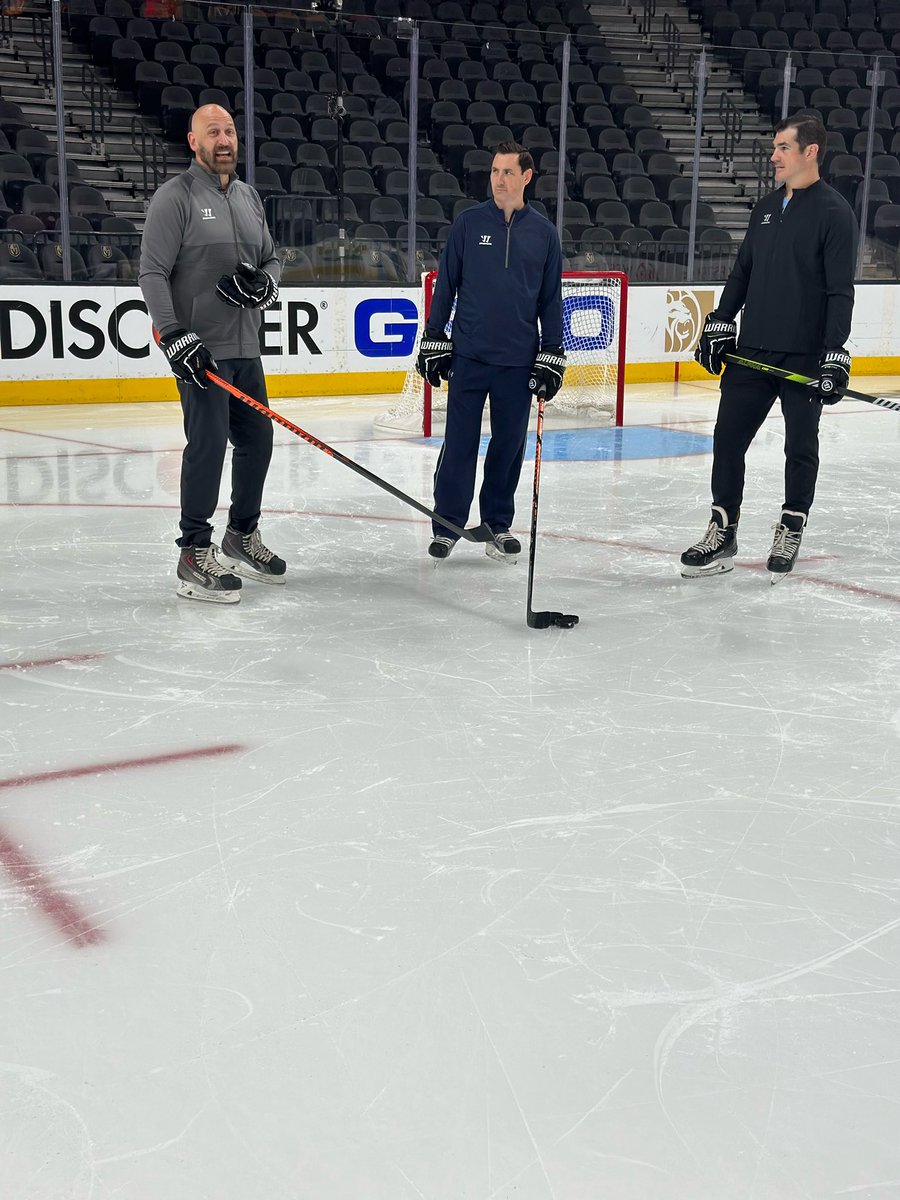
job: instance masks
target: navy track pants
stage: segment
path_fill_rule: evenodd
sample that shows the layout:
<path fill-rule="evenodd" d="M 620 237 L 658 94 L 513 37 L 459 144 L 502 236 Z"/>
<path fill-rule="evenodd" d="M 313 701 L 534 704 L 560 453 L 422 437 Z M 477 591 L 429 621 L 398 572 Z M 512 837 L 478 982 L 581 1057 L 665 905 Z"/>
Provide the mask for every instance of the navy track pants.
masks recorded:
<path fill-rule="evenodd" d="M 494 531 L 510 529 L 514 516 L 514 497 L 523 462 L 532 397 L 529 387 L 532 366 L 514 367 L 485 364 L 453 354 L 445 436 L 434 475 L 434 508 L 459 526 L 466 526 L 474 493 L 482 416 L 486 399 L 490 396 L 490 439 L 484 464 L 483 483 L 479 496 L 480 518 Z M 447 528 L 433 522 L 434 535 L 448 536 Z"/>

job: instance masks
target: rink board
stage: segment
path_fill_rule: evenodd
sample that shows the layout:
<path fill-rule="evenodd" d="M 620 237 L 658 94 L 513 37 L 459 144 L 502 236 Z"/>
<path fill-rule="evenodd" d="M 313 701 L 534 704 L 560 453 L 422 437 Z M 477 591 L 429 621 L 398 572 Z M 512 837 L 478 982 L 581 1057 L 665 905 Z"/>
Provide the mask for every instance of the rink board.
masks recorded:
<path fill-rule="evenodd" d="M 112 287 L 75 285 L 0 287 L 0 405 L 175 400 L 175 383 L 159 351 L 153 346 L 146 306 L 137 286 Z M 413 361 L 421 298 L 419 287 L 373 288 L 317 288 L 284 286 L 278 304 L 264 314 L 260 340 L 270 397 L 398 393 Z M 626 384 L 704 378 L 691 356 L 706 314 L 715 307 L 721 285 L 633 285 L 629 295 Z M 854 375 L 891 374 L 897 370 L 898 285 L 865 284 L 858 287 L 850 349 L 854 359 Z"/>

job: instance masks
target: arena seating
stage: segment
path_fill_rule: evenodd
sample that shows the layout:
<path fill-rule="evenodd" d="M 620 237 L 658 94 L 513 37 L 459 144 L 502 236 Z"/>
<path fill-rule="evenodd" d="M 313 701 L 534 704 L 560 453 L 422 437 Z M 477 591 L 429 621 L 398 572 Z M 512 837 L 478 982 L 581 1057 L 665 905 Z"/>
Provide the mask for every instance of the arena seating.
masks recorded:
<path fill-rule="evenodd" d="M 254 12 L 254 84 L 255 176 L 275 234 L 297 277 L 403 278 L 408 246 L 409 45 L 398 17 L 420 21 L 415 241 L 417 264 L 433 266 L 455 215 L 489 195 L 490 147 L 513 137 L 530 149 L 538 167 L 528 198 L 555 222 L 562 171 L 564 253 L 569 267 L 621 267 L 641 278 L 673 278 L 684 265 L 691 185 L 581 0 L 549 4 L 539 0 L 345 0 L 342 35 L 324 14 L 292 7 Z M 737 71 L 765 114 L 781 113 L 784 53 L 792 51 L 797 68 L 789 105 L 818 110 L 830 131 L 825 166 L 828 179 L 859 209 L 870 95 L 865 73 L 876 53 L 886 74 L 878 111 L 867 215 L 871 231 L 884 231 L 885 253 L 895 254 L 894 224 L 880 210 L 900 206 L 900 81 L 900 0 L 687 0 L 719 55 Z M 191 109 L 213 100 L 231 108 L 244 135 L 243 30 L 235 8 L 184 2 L 164 10 L 128 0 L 68 0 L 67 34 L 172 141 L 182 145 Z M 0 101 L 0 218 L 3 242 L 37 252 L 27 270 L 55 269 L 53 259 L 59 196 L 54 147 L 8 102 Z M 119 278 L 135 276 L 137 231 L 108 229 L 109 205 L 74 173 L 68 181 L 71 212 L 90 226 L 79 249 L 86 271 Z M 702 270 L 725 271 L 735 249 L 710 204 L 698 206 L 697 250 Z M 560 118 L 562 37 L 574 34 L 570 70 L 570 114 L 564 163 L 556 151 Z M 341 210 L 338 206 L 337 123 L 329 109 L 339 46 L 345 93 Z M 335 251 L 339 217 L 350 239 L 343 258 Z M 43 223 L 29 234 L 9 222 L 14 215 Z"/>
<path fill-rule="evenodd" d="M 900 52 L 900 0 L 764 0 L 687 0 L 688 8 L 696 14 L 718 51 L 725 54 L 763 110 L 775 120 L 780 118 L 783 95 L 785 53 L 790 49 L 796 73 L 789 97 L 789 111 L 809 110 L 819 114 L 828 132 L 828 146 L 822 174 L 861 213 L 871 91 L 867 78 L 877 54 L 882 78 L 875 117 L 875 134 L 867 223 L 877 253 L 895 263 L 896 247 L 889 210 L 900 200 L 900 124 L 900 86 L 897 81 Z"/>
<path fill-rule="evenodd" d="M 563 185 L 564 250 L 569 266 L 630 266 L 637 250 L 644 266 L 654 259 L 638 238 L 621 240 L 642 219 L 654 245 L 677 224 L 668 196 L 669 182 L 680 173 L 653 121 L 605 47 L 583 3 L 448 2 L 433 4 L 379 0 L 367 4 L 346 0 L 340 47 L 346 99 L 342 218 L 351 242 L 342 267 L 368 278 L 402 277 L 406 268 L 408 203 L 409 85 L 408 45 L 396 23 L 402 15 L 420 20 L 419 140 L 416 185 L 416 253 L 419 264 L 434 265 L 454 215 L 487 196 L 492 147 L 503 139 L 521 139 L 539 159 L 546 153 L 529 196 L 551 220 L 556 220 L 561 43 L 549 35 L 570 32 L 580 39 L 572 54 L 570 81 L 575 120 L 569 125 Z M 342 268 L 331 244 L 337 219 L 336 122 L 329 113 L 327 93 L 334 88 L 338 34 L 322 14 L 286 10 L 254 14 L 255 182 L 265 200 L 279 245 L 294 249 L 291 270 L 327 279 Z M 67 33 L 173 141 L 182 142 L 191 108 L 214 99 L 232 108 L 240 131 L 243 121 L 243 31 L 232 8 L 179 4 L 176 19 L 153 17 L 145 6 L 124 0 L 70 0 Z M 0 160 L 0 183 L 8 204 L 39 179 L 4 171 Z M 624 189 L 626 218 L 604 232 L 597 210 L 611 199 L 621 202 Z M 52 197 L 31 190 L 29 213 L 38 205 L 51 226 Z"/>

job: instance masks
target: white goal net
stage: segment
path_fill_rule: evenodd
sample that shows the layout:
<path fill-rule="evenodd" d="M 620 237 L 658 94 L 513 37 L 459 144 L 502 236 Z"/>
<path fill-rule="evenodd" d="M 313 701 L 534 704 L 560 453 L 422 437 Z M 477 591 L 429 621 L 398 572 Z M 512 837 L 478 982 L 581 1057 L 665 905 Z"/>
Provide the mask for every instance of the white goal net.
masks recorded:
<path fill-rule="evenodd" d="M 567 366 L 562 390 L 545 406 L 547 418 L 568 418 L 572 423 L 622 424 L 623 414 L 625 347 L 628 279 L 624 273 L 607 271 L 563 272 L 563 337 Z M 433 389 L 410 366 L 402 391 L 393 407 L 375 418 L 376 429 L 420 432 L 429 437 L 434 427 L 442 425 L 447 401 L 447 388 Z M 428 317 L 437 274 L 433 271 L 423 277 L 422 330 Z"/>

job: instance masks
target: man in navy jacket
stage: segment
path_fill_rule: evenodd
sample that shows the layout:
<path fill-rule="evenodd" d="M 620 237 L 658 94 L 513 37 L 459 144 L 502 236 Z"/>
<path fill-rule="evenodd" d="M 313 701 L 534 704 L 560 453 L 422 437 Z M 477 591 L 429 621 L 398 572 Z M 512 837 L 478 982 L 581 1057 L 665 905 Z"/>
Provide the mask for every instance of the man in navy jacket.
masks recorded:
<path fill-rule="evenodd" d="M 533 160 L 527 150 L 513 142 L 501 144 L 495 151 L 491 174 L 492 199 L 463 212 L 453 224 L 440 261 L 437 282 L 416 365 L 419 374 L 435 387 L 449 379 L 446 431 L 434 477 L 435 511 L 464 527 L 473 498 L 483 409 L 489 395 L 491 431 L 479 500 L 481 517 L 496 537 L 485 546 L 489 556 L 513 563 L 522 547 L 509 531 L 514 515 L 514 495 L 523 462 L 533 392 L 544 387 L 549 400 L 560 388 L 566 363 L 562 348 L 561 251 L 556 227 L 525 203 L 524 192 L 533 175 Z M 434 522 L 430 556 L 446 559 L 456 542 L 445 527 Z M 452 334 L 446 334 L 452 316 Z"/>

